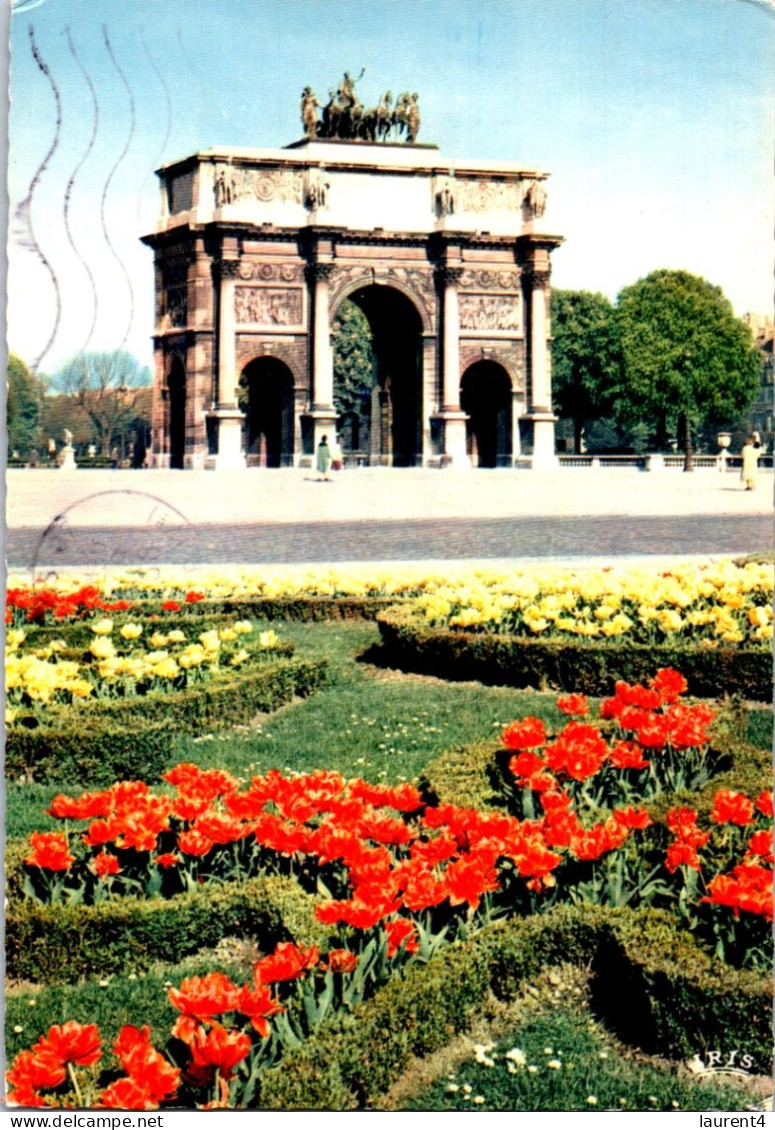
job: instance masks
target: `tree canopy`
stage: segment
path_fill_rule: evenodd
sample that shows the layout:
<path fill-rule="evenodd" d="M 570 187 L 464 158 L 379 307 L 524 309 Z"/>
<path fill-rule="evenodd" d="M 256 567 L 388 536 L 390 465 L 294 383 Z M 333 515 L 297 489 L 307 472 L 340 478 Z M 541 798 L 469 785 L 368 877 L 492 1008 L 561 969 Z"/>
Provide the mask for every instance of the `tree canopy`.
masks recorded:
<path fill-rule="evenodd" d="M 41 383 L 32 373 L 24 361 L 15 354 L 9 354 L 7 370 L 7 397 L 6 412 L 8 447 L 11 452 L 18 451 L 20 455 L 26 455 L 35 447 L 38 440 L 38 426 L 40 417 L 43 388 Z"/>
<path fill-rule="evenodd" d="M 111 447 L 131 429 L 143 402 L 142 390 L 150 386 L 150 373 L 147 367 L 142 367 L 135 357 L 126 351 L 84 352 L 69 361 L 56 372 L 51 383 L 52 388 L 88 416 L 92 426 L 94 440 L 103 455 L 108 455 Z"/>
<path fill-rule="evenodd" d="M 606 415 L 611 406 L 611 390 L 620 384 L 622 359 L 617 323 L 613 306 L 604 295 L 585 291 L 554 290 L 551 299 L 553 397 L 554 410 L 559 414 L 573 419 L 575 452 L 580 452 L 584 425 L 591 419 Z"/>
<path fill-rule="evenodd" d="M 356 303 L 346 300 L 341 303 L 334 320 L 333 346 L 334 350 L 334 403 L 340 422 L 339 426 L 345 428 L 370 410 L 370 398 L 373 382 L 372 332 L 367 317 Z"/>
<path fill-rule="evenodd" d="M 660 418 L 669 427 L 678 429 L 690 468 L 692 451 L 692 427 L 708 420 L 728 420 L 748 408 L 757 392 L 761 361 L 749 328 L 735 314 L 720 288 L 683 270 L 659 270 L 621 291 L 617 301 L 617 317 L 624 361 L 621 380 L 611 391 L 616 417 L 625 420 Z"/>

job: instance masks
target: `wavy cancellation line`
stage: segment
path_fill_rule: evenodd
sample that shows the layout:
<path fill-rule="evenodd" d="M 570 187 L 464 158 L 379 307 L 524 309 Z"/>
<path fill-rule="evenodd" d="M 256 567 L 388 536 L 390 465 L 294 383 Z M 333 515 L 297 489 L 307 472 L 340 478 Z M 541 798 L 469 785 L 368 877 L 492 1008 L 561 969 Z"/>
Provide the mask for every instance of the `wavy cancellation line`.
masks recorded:
<path fill-rule="evenodd" d="M 164 94 L 166 113 L 166 124 L 163 139 L 160 145 L 158 154 L 153 162 L 151 173 L 155 184 L 154 170 L 161 164 L 165 157 L 171 132 L 172 116 L 172 105 L 169 90 L 162 73 L 156 64 L 148 48 L 143 32 L 141 28 L 140 37 L 143 49 L 150 66 L 157 78 Z M 141 214 L 143 194 L 141 190 L 138 199 L 137 213 L 139 226 L 142 218 Z"/>
<path fill-rule="evenodd" d="M 50 350 L 58 333 L 62 308 L 59 282 L 55 271 L 39 244 L 35 234 L 32 219 L 32 206 L 34 194 L 49 163 L 59 144 L 62 123 L 61 100 L 59 91 L 48 66 L 42 58 L 35 40 L 34 27 L 30 23 L 29 30 L 30 46 L 34 61 L 51 86 L 56 108 L 56 120 L 54 136 L 48 150 L 33 176 L 30 182 L 27 195 L 18 205 L 15 212 L 15 218 L 17 225 L 17 240 L 20 246 L 32 252 L 38 259 L 50 277 L 55 297 L 55 312 L 54 323 L 48 340 L 36 359 L 29 364 L 33 372 L 38 371 L 44 358 Z"/>
<path fill-rule="evenodd" d="M 77 358 L 81 357 L 88 347 L 96 326 L 98 311 L 98 294 L 95 280 L 89 265 L 74 240 L 70 223 L 70 201 L 76 178 L 92 151 L 97 136 L 99 119 L 99 108 L 95 89 L 89 74 L 76 53 L 69 27 L 66 32 L 70 53 L 88 85 L 91 97 L 93 114 L 92 130 L 86 149 L 71 174 L 66 187 L 63 206 L 64 224 L 67 236 L 74 253 L 82 265 L 89 282 L 91 293 L 92 316 L 87 334 L 77 354 Z"/>
<path fill-rule="evenodd" d="M 129 98 L 130 118 L 130 128 L 123 148 L 109 173 L 102 191 L 100 210 L 101 225 L 104 238 L 125 279 L 128 293 L 128 319 L 123 336 L 115 348 L 119 350 L 123 348 L 128 338 L 134 317 L 135 295 L 130 275 L 112 243 L 108 230 L 105 211 L 108 192 L 114 176 L 126 156 L 132 141 L 135 129 L 135 103 L 132 90 L 124 73 L 116 59 L 109 38 L 107 26 L 102 26 L 104 41 L 110 59 L 126 90 Z"/>

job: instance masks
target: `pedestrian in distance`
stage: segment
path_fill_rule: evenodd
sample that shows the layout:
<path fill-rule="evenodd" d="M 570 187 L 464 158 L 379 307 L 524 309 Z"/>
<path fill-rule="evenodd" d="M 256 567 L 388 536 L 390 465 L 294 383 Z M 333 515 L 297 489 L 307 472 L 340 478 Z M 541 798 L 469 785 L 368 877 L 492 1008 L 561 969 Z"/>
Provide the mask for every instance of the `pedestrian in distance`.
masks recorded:
<path fill-rule="evenodd" d="M 741 453 L 742 458 L 741 475 L 745 490 L 754 490 L 756 485 L 756 475 L 758 462 L 759 450 L 756 445 L 753 435 L 749 435 L 743 447 Z"/>
<path fill-rule="evenodd" d="M 330 444 L 331 464 L 331 471 L 341 471 L 343 468 L 343 453 L 339 437 L 337 435 Z"/>
<path fill-rule="evenodd" d="M 316 463 L 316 467 L 318 474 L 318 481 L 332 481 L 328 476 L 328 472 L 331 465 L 331 453 L 327 441 L 327 436 L 323 435 L 317 448 Z"/>

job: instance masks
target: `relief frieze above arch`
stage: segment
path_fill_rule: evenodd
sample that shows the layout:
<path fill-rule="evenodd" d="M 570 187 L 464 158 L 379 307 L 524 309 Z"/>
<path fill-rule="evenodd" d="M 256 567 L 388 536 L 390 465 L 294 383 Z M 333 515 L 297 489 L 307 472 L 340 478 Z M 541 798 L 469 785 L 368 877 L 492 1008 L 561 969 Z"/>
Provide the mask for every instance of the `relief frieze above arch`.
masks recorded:
<path fill-rule="evenodd" d="M 518 291 L 520 287 L 521 273 L 517 270 L 469 269 L 464 269 L 459 281 L 459 285 L 461 289 L 493 291 Z"/>
<path fill-rule="evenodd" d="M 239 262 L 238 275 L 241 280 L 253 280 L 269 282 L 299 283 L 302 279 L 302 268 L 301 264 L 285 263 L 271 263 L 252 260 L 248 258 L 242 258 Z"/>

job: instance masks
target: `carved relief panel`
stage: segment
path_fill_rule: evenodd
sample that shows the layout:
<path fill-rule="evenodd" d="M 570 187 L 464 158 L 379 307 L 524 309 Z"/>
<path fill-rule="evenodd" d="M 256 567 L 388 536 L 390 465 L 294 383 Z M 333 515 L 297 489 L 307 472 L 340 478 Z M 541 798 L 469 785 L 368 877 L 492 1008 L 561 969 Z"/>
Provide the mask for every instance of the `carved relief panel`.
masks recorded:
<path fill-rule="evenodd" d="M 464 212 L 485 213 L 491 211 L 520 211 L 524 192 L 522 181 L 500 181 L 481 179 L 455 179 L 454 186 L 456 212 Z"/>
<path fill-rule="evenodd" d="M 302 172 L 290 169 L 253 169 L 224 164 L 217 164 L 214 169 L 213 193 L 215 206 L 219 207 L 247 200 L 254 200 L 262 202 L 292 203 L 301 204 L 304 199 L 304 176 Z"/>
<path fill-rule="evenodd" d="M 252 324 L 264 327 L 289 326 L 301 326 L 303 318 L 303 293 L 301 289 L 243 286 L 236 286 L 234 295 L 235 317 L 237 324 Z"/>
<path fill-rule="evenodd" d="M 521 309 L 521 299 L 520 272 L 515 270 L 464 269 L 459 282 L 460 293 L 459 302 L 461 331 L 519 331 L 521 327 L 520 313 Z"/>

